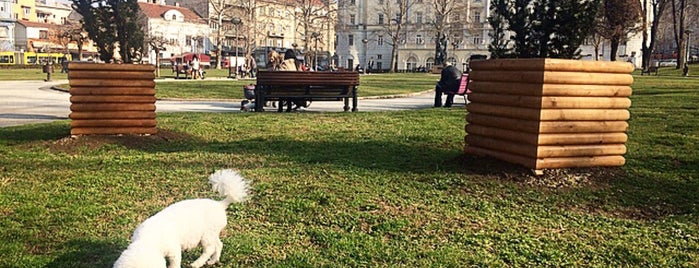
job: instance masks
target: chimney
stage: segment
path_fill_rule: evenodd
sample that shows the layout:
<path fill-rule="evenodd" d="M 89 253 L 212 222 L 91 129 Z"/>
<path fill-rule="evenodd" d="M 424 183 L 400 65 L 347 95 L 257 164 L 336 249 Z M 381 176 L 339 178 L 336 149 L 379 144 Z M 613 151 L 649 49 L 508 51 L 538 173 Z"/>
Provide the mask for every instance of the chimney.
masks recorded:
<path fill-rule="evenodd" d="M 175 6 L 178 7 L 181 5 L 177 2 L 175 2 Z"/>

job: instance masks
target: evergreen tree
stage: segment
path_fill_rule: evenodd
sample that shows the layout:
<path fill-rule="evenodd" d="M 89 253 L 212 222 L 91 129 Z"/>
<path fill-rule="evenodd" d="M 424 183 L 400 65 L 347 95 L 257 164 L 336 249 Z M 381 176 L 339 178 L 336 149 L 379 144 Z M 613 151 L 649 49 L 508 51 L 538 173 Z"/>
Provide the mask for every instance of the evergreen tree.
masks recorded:
<path fill-rule="evenodd" d="M 144 35 L 139 17 L 140 12 L 137 0 L 73 0 L 72 8 L 82 16 L 81 22 L 90 39 L 94 41 L 99 53 L 100 59 L 105 62 L 110 62 L 114 55 L 116 48 L 119 47 L 119 53 L 124 63 L 132 63 L 134 59 L 139 60 L 143 49 L 144 39 Z"/>
<path fill-rule="evenodd" d="M 500 14 L 505 14 L 508 6 L 506 0 L 493 0 L 490 7 L 491 13 L 494 14 L 487 19 L 493 30 L 489 35 L 491 42 L 488 46 L 488 49 L 491 54 L 489 58 L 501 58 L 506 57 L 511 54 L 511 49 L 508 48 L 509 40 L 507 39 L 505 34 L 507 26 L 505 17 Z"/>
<path fill-rule="evenodd" d="M 512 53 L 503 55 L 498 54 L 498 57 L 534 58 L 542 57 L 563 58 L 574 58 L 579 57 L 579 47 L 591 30 L 600 0 L 494 0 L 491 14 L 489 21 L 494 30 L 495 35 L 508 30 L 512 33 L 510 38 L 513 42 Z M 507 51 L 497 46 L 503 42 L 493 38 L 491 53 Z M 502 18 L 506 18 L 506 23 L 502 23 Z"/>

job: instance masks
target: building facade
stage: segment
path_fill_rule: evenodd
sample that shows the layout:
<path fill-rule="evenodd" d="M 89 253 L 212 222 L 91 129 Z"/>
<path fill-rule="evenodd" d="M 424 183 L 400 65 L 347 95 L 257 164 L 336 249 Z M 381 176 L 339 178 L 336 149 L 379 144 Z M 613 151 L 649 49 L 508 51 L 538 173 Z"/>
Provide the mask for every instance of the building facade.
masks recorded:
<path fill-rule="evenodd" d="M 0 0 L 0 52 L 14 51 L 14 36 L 15 20 L 12 13 L 12 0 Z"/>
<path fill-rule="evenodd" d="M 220 42 L 220 54 L 224 57 L 235 55 L 242 57 L 249 53 L 254 56 L 259 67 L 264 68 L 267 61 L 267 53 L 272 50 L 282 52 L 288 49 L 295 49 L 300 54 L 299 58 L 312 62 L 316 62 L 313 58 L 317 56 L 324 65 L 329 65 L 329 56 L 334 52 L 335 28 L 335 16 L 336 6 L 328 2 L 316 0 L 223 0 L 219 1 L 197 0 L 181 0 L 181 6 L 193 9 L 207 21 L 211 30 L 207 52 L 214 56 L 219 54 L 216 45 Z"/>
<path fill-rule="evenodd" d="M 205 53 L 208 46 L 208 40 L 211 30 L 204 19 L 190 9 L 178 6 L 172 6 L 142 2 L 138 2 L 139 6 L 145 18 L 145 30 L 147 39 L 158 39 L 159 43 L 162 47 L 157 58 L 162 59 L 168 59 L 173 56 L 188 53 Z M 150 63 L 156 63 L 156 52 L 152 47 L 148 47 L 144 60 Z"/>
<path fill-rule="evenodd" d="M 435 61 L 435 48 L 439 33 L 444 33 L 446 38 L 446 60 L 460 68 L 466 68 L 470 58 L 475 55 L 487 55 L 488 33 L 490 28 L 487 20 L 489 5 L 487 0 L 457 0 L 449 1 L 451 11 L 442 23 L 450 27 L 435 27 L 441 13 L 436 11 L 434 0 L 422 0 L 406 1 L 410 5 L 404 13 L 388 13 L 391 9 L 389 0 L 343 0 L 340 4 L 338 12 L 337 39 L 337 52 L 334 56 L 334 62 L 339 68 L 354 69 L 359 66 L 377 71 L 385 71 L 391 69 L 391 57 L 394 40 L 397 47 L 397 56 L 394 67 L 398 71 L 430 70 Z M 399 20 L 404 23 L 401 34 L 390 28 Z"/>

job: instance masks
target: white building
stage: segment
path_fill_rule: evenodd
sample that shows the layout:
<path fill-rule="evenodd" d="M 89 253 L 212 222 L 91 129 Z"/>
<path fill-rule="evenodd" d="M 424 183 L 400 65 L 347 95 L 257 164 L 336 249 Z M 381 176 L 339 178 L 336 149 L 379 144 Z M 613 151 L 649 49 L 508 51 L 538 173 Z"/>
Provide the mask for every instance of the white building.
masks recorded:
<path fill-rule="evenodd" d="M 195 53 L 205 53 L 206 43 L 211 30 L 205 20 L 191 10 L 183 7 L 139 2 L 139 5 L 146 18 L 146 35 L 152 37 L 161 37 L 168 41 L 164 46 L 165 50 L 160 52 L 160 59 L 168 59 L 172 56 L 190 52 Z M 155 62 L 156 58 L 154 50 L 149 47 L 147 57 L 143 57 L 151 63 Z"/>
<path fill-rule="evenodd" d="M 12 0 L 0 0 L 0 52 L 7 51 L 14 51 L 14 36 L 15 20 L 12 14 Z"/>
<path fill-rule="evenodd" d="M 395 18 L 397 14 L 384 14 L 383 3 L 391 0 L 346 0 L 340 2 L 338 14 L 339 19 L 337 27 L 337 46 L 335 58 L 337 67 L 346 68 L 354 68 L 358 65 L 365 66 L 373 64 L 373 70 L 389 70 L 391 59 L 391 38 L 384 26 Z M 447 31 L 447 61 L 461 68 L 465 68 L 470 57 L 474 55 L 487 55 L 488 34 L 490 27 L 487 21 L 489 1 L 485 0 L 464 0 L 455 2 L 455 11 L 445 20 L 459 26 L 451 28 Z M 437 32 L 434 26 L 435 15 L 433 0 L 416 0 L 407 13 L 407 22 L 405 35 L 399 41 L 396 63 L 398 71 L 411 71 L 422 67 L 429 71 L 434 63 L 435 53 L 435 43 L 437 39 Z"/>

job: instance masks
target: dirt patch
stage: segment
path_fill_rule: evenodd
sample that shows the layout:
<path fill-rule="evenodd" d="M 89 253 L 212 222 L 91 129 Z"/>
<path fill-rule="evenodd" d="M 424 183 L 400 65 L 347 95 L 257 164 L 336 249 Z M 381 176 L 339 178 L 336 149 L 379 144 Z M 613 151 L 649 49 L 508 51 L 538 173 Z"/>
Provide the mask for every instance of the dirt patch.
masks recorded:
<path fill-rule="evenodd" d="M 514 164 L 490 157 L 482 156 L 463 155 L 454 160 L 465 166 L 466 172 L 487 177 L 496 177 L 497 179 L 515 182 L 524 186 L 557 189 L 589 187 L 602 187 L 612 180 L 624 178 L 626 175 L 625 171 L 620 167 L 600 167 L 578 168 L 547 169 L 543 171 L 543 175 L 535 175 L 533 170 Z"/>
<path fill-rule="evenodd" d="M 180 133 L 162 129 L 158 129 L 157 134 L 149 135 L 124 134 L 120 135 L 85 135 L 68 137 L 53 141 L 47 141 L 42 145 L 46 147 L 52 152 L 60 152 L 68 154 L 77 154 L 89 150 L 95 150 L 101 148 L 106 145 L 120 145 L 129 148 L 146 148 L 156 145 L 180 141 L 190 140 L 192 137 L 187 134 Z"/>

